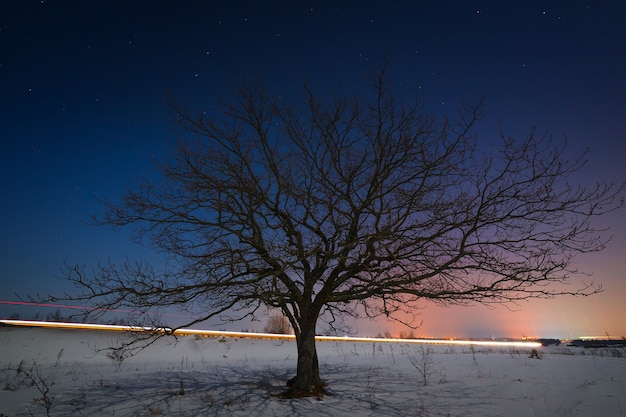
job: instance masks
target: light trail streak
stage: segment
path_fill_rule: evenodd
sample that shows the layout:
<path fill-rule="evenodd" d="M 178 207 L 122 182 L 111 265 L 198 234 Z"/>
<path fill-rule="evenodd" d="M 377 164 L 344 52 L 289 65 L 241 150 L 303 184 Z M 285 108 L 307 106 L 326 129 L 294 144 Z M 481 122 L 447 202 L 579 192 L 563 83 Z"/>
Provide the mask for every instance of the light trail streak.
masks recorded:
<path fill-rule="evenodd" d="M 516 347 L 535 348 L 543 346 L 539 342 L 519 341 L 504 341 L 425 339 L 397 339 L 354 337 L 316 336 L 316 341 L 361 342 L 371 342 L 417 344 L 458 345 L 470 345 L 502 347 Z M 56 322 L 51 322 L 20 320 L 0 320 L 0 324 L 16 326 L 38 327 L 72 329 L 138 332 L 172 333 L 171 329 L 135 326 L 108 325 L 80 323 Z M 295 335 L 283 335 L 263 333 L 257 333 L 188 329 L 175 329 L 173 334 L 182 336 L 195 335 L 211 337 L 250 338 L 259 339 L 290 340 L 295 341 Z"/>

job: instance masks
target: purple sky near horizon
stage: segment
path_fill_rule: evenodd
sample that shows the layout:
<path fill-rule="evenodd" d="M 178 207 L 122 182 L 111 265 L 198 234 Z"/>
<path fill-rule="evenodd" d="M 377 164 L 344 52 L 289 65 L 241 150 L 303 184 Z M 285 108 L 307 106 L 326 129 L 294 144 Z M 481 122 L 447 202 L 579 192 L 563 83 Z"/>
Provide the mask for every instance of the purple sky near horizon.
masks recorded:
<path fill-rule="evenodd" d="M 140 177 L 154 175 L 153 162 L 164 159 L 176 134 L 166 100 L 172 97 L 194 109 L 209 111 L 220 98 L 233 93 L 241 80 L 261 81 L 270 92 L 288 97 L 298 94 L 304 84 L 322 93 L 365 86 L 372 67 L 388 61 L 391 85 L 400 93 L 417 94 L 426 109 L 437 115 L 453 114 L 462 100 L 474 102 L 485 96 L 486 117 L 478 132 L 487 140 L 497 134 L 498 121 L 510 136 L 526 136 L 533 125 L 559 139 L 566 137 L 573 155 L 589 147 L 588 164 L 575 180 L 588 185 L 600 180 L 619 182 L 626 179 L 626 6 L 623 2 L 531 1 L 515 4 L 498 1 L 285 2 L 63 1 L 1 1 L 0 6 L 0 165 L 3 195 L 0 207 L 0 300 L 17 300 L 16 294 L 48 293 L 69 290 L 68 283 L 55 277 L 63 263 L 93 265 L 101 261 L 156 256 L 128 240 L 129 233 L 88 225 L 90 217 L 102 213 L 101 200 L 115 200 Z M 424 323 L 415 333 L 426 336 L 504 337 L 535 336 L 572 338 L 592 334 L 626 336 L 626 212 L 622 210 L 600 219 L 599 225 L 610 227 L 614 237 L 606 251 L 581 257 L 578 262 L 605 291 L 592 297 L 533 301 L 513 308 L 457 307 L 444 309 L 425 303 L 419 319 Z M 405 330 L 393 323 L 360 321 L 357 325 L 360 334 Z M 11 306 L 0 304 L 0 316 L 12 313 Z M 587 277 L 574 277 L 573 286 Z"/>

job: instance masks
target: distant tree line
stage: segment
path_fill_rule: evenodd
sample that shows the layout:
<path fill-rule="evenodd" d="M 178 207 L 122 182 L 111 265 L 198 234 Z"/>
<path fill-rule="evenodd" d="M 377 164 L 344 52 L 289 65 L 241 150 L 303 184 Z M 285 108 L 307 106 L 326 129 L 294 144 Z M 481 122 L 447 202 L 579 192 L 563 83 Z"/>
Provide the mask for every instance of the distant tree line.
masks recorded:
<path fill-rule="evenodd" d="M 96 324 L 115 325 L 129 325 L 128 321 L 121 317 L 116 317 L 109 319 L 105 319 L 102 317 L 95 318 L 86 316 L 82 314 L 78 315 L 71 314 L 69 315 L 63 315 L 60 309 L 56 309 L 55 311 L 47 314 L 43 314 L 40 312 L 36 312 L 35 314 L 23 317 L 17 312 L 10 314 L 6 319 L 13 320 L 42 321 L 47 322 L 57 322 L 80 323 L 86 323 L 88 319 L 90 323 Z"/>

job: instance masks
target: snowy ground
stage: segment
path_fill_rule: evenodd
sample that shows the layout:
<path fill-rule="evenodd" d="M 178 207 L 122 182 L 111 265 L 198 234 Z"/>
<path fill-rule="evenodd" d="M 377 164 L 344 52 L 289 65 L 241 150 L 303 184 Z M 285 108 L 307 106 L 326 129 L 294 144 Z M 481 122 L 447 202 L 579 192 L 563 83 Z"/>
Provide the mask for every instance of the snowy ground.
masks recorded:
<path fill-rule="evenodd" d="M 543 359 L 530 359 L 528 350 L 516 348 L 427 345 L 393 343 L 317 342 L 322 375 L 333 395 L 321 399 L 278 400 L 273 394 L 279 393 L 295 369 L 296 354 L 294 342 L 233 338 L 180 337 L 177 342 L 161 340 L 138 355 L 121 361 L 94 350 L 117 344 L 127 335 L 121 333 L 96 331 L 0 327 L 0 417 L 41 416 L 336 416 L 592 416 L 626 416 L 626 358 L 623 351 L 597 350 L 563 347 L 540 348 Z"/>

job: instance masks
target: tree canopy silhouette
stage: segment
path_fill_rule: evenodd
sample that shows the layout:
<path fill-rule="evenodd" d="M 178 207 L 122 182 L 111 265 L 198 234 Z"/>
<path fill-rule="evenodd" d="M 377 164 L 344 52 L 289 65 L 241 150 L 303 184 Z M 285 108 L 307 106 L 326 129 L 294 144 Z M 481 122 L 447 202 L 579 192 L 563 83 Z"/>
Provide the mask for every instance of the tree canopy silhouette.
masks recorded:
<path fill-rule="evenodd" d="M 297 370 L 284 396 L 324 395 L 325 390 L 318 366 L 314 336 L 320 317 L 385 315 L 402 319 L 401 313 L 424 299 L 440 303 L 501 303 L 566 294 L 587 295 L 600 289 L 591 283 L 566 286 L 577 272 L 571 262 L 575 255 L 601 250 L 607 241 L 590 220 L 623 205 L 619 198 L 623 186 L 600 182 L 589 188 L 567 183 L 584 165 L 585 153 L 570 159 L 565 143 L 559 144 L 546 135 L 538 136 L 533 131 L 524 139 L 513 139 L 502 133 L 486 138 L 476 137 L 481 107 L 463 105 L 454 117 L 437 119 L 410 102 L 401 99 L 386 86 L 383 71 L 364 94 L 323 99 L 307 89 L 301 103 L 291 104 L 261 89 L 242 88 L 235 101 L 221 106 L 219 116 L 196 115 L 180 107 L 175 109 L 186 136 L 179 140 L 171 158 L 159 166 L 161 181 L 145 181 L 126 193 L 120 204 L 108 203 L 103 224 L 132 228 L 141 237 L 172 258 L 163 271 L 141 262 L 102 266 L 90 271 L 78 266 L 70 269 L 69 278 L 84 291 L 67 296 L 74 300 L 87 300 L 103 310 L 128 306 L 145 311 L 173 306 L 202 310 L 201 316 L 186 326 L 224 314 L 238 319 L 264 307 L 279 308 L 291 323 L 297 342 Z"/>

